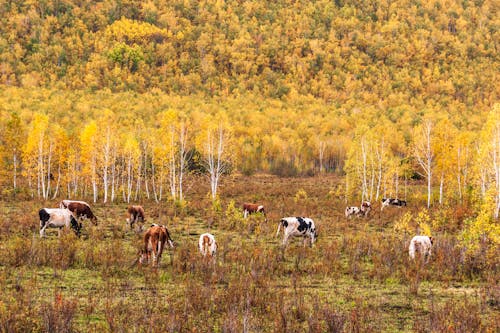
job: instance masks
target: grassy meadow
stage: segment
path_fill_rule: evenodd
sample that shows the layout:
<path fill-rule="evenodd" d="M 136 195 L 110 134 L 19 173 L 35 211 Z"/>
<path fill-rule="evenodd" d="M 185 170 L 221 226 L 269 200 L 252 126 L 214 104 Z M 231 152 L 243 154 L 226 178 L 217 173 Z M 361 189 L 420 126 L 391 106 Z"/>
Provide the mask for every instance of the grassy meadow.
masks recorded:
<path fill-rule="evenodd" d="M 432 233 L 436 238 L 431 259 L 426 266 L 408 259 L 408 244 L 414 233 L 396 231 L 394 226 L 409 211 L 416 215 L 425 205 L 417 199 L 421 184 L 409 184 L 406 208 L 388 208 L 380 214 L 380 203 L 374 203 L 369 218 L 344 218 L 345 200 L 335 194 L 341 180 L 336 176 L 285 178 L 263 175 L 244 176 L 236 175 L 223 179 L 220 204 L 213 206 L 207 194 L 209 190 L 207 179 L 192 179 L 188 189 L 187 206 L 181 207 L 165 202 L 143 201 L 148 225 L 153 222 L 167 225 L 176 247 L 164 251 L 159 268 L 139 267 L 136 262 L 142 239 L 141 233 L 129 230 L 125 220 L 126 203 L 92 205 L 100 224 L 94 226 L 86 222 L 80 240 L 69 230 L 58 239 L 55 229 L 48 229 L 47 239 L 40 239 L 38 233 L 38 208 L 57 206 L 57 201 L 1 201 L 0 239 L 0 332 L 386 332 L 498 332 L 500 328 L 499 256 L 480 254 L 467 258 L 458 244 L 459 227 L 468 213 L 467 208 L 447 207 L 431 210 L 431 218 L 437 216 L 445 222 L 444 227 Z M 294 239 L 285 250 L 281 246 L 282 235 L 275 237 L 280 216 L 310 216 L 317 224 L 319 239 L 313 248 L 304 247 L 299 239 Z M 207 231 L 214 233 L 218 243 L 218 253 L 215 262 L 203 260 L 197 249 L 198 235 Z M 253 215 L 244 221 L 240 207 L 243 202 L 263 203 L 268 211 L 268 223 L 261 216 Z"/>

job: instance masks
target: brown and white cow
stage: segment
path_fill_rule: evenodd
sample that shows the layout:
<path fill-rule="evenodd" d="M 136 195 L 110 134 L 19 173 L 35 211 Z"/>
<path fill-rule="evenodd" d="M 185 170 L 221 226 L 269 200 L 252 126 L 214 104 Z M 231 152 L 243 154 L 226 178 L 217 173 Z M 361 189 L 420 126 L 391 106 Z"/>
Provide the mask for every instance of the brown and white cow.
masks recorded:
<path fill-rule="evenodd" d="M 62 200 L 60 203 L 60 208 L 65 208 L 71 211 L 74 215 L 76 217 L 80 219 L 86 218 L 90 219 L 93 223 L 93 224 L 97 225 L 97 219 L 92 212 L 90 206 L 87 202 L 82 201 L 70 200 Z"/>
<path fill-rule="evenodd" d="M 164 226 L 156 224 L 152 224 L 150 228 L 145 232 L 143 239 L 144 243 L 144 247 L 142 250 L 141 256 L 139 260 L 140 264 L 148 264 L 151 257 L 153 258 L 152 263 L 153 267 L 157 267 L 159 263 L 166 242 L 173 249 L 174 245 L 167 228 Z"/>
<path fill-rule="evenodd" d="M 145 216 L 144 209 L 142 206 L 136 205 L 132 205 L 127 207 L 127 214 L 128 216 L 126 220 L 129 225 L 130 225 L 130 229 L 133 229 L 133 225 L 134 223 L 145 222 Z"/>
<path fill-rule="evenodd" d="M 45 228 L 58 228 L 58 235 L 60 236 L 61 229 L 64 227 L 73 229 L 77 235 L 80 236 L 80 232 L 83 225 L 77 221 L 73 215 L 68 209 L 54 208 L 43 208 L 39 210 L 40 226 L 40 237 L 45 237 Z"/>
<path fill-rule="evenodd" d="M 345 214 L 346 218 L 347 218 L 353 215 L 358 216 L 367 216 L 371 209 L 371 203 L 367 201 L 362 202 L 362 203 L 360 207 L 354 206 L 350 206 L 346 207 L 345 212 Z"/>
<path fill-rule="evenodd" d="M 217 248 L 217 244 L 216 243 L 215 238 L 212 234 L 208 233 L 203 233 L 205 234 L 200 235 L 199 242 L 199 249 L 201 253 L 204 257 L 208 256 L 211 257 L 215 256 Z"/>
<path fill-rule="evenodd" d="M 280 220 L 276 236 L 278 236 L 282 225 L 284 227 L 284 231 L 283 246 L 286 246 L 290 237 L 304 237 L 304 246 L 306 245 L 307 237 L 311 238 L 310 239 L 310 246 L 312 247 L 318 235 L 315 226 L 314 222 L 312 219 L 304 217 L 285 217 Z"/>
<path fill-rule="evenodd" d="M 409 249 L 409 256 L 413 261 L 418 253 L 425 261 L 427 264 L 432 251 L 431 251 L 434 239 L 430 236 L 422 236 L 414 236 L 410 242 Z"/>
<path fill-rule="evenodd" d="M 368 216 L 368 214 L 371 210 L 371 203 L 368 201 L 363 201 L 360 207 L 361 213 L 362 211 L 363 216 Z"/>
<path fill-rule="evenodd" d="M 262 213 L 263 214 L 265 218 L 265 222 L 267 222 L 267 218 L 265 210 L 263 205 L 248 203 L 244 203 L 243 206 L 244 218 L 247 218 L 249 214 L 260 213 Z"/>

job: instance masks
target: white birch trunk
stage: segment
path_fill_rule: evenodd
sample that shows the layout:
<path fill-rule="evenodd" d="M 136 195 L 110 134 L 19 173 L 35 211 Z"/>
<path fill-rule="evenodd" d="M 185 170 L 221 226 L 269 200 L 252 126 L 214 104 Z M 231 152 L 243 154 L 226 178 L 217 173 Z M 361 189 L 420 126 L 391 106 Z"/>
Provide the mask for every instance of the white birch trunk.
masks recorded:
<path fill-rule="evenodd" d="M 324 158 L 324 154 L 326 150 L 326 144 L 324 141 L 320 141 L 319 144 L 319 170 L 320 174 L 322 174 L 324 170 L 323 163 Z"/>
<path fill-rule="evenodd" d="M 183 183 L 185 170 L 188 157 L 186 146 L 187 146 L 187 129 L 184 123 L 182 123 L 180 128 L 179 139 L 179 162 L 178 185 L 179 201 L 184 201 L 183 190 Z"/>
<path fill-rule="evenodd" d="M 44 199 L 47 200 L 50 194 L 51 184 L 51 169 L 52 151 L 53 144 L 54 143 L 50 142 L 49 149 L 47 167 L 47 182 L 46 191 Z"/>
<path fill-rule="evenodd" d="M 170 180 L 170 190 L 171 196 L 174 201 L 176 200 L 176 195 L 177 191 L 176 186 L 176 154 L 175 133 L 175 127 L 172 125 L 170 128 L 171 139 L 170 142 L 170 153 L 169 151 L 170 157 L 169 162 L 170 168 L 169 166 Z"/>
<path fill-rule="evenodd" d="M 422 130 L 424 142 L 417 143 L 416 149 L 415 153 L 417 161 L 424 171 L 426 175 L 427 179 L 427 207 L 430 208 L 432 192 L 432 169 L 434 157 L 431 145 L 432 123 L 431 121 L 426 121 Z"/>
<path fill-rule="evenodd" d="M 361 144 L 362 162 L 363 162 L 362 167 L 362 201 L 366 200 L 367 194 L 367 155 L 365 139 L 364 138 L 361 140 Z"/>
<path fill-rule="evenodd" d="M 108 170 L 110 161 L 111 149 L 111 132 L 109 127 L 107 127 L 106 134 L 106 140 L 103 151 L 104 158 L 103 167 L 103 188 L 104 192 L 103 203 L 107 203 L 108 197 L 108 190 L 109 186 L 108 175 Z"/>

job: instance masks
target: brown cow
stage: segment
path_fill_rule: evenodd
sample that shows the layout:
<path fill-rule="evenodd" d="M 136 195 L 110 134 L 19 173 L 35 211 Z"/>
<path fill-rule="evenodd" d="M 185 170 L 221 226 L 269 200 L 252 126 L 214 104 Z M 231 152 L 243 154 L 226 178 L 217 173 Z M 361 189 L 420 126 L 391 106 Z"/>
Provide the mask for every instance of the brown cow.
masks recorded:
<path fill-rule="evenodd" d="M 127 219 L 126 219 L 130 226 L 130 229 L 133 229 L 133 224 L 137 222 L 142 222 L 142 224 L 145 220 L 145 215 L 143 207 L 138 205 L 131 205 L 133 206 L 128 206 L 127 211 L 127 215 L 128 215 Z"/>
<path fill-rule="evenodd" d="M 139 260 L 140 264 L 146 264 L 150 261 L 151 253 L 153 258 L 152 263 L 153 267 L 157 267 L 159 263 L 166 241 L 172 249 L 174 244 L 166 227 L 156 224 L 152 224 L 150 228 L 146 232 L 143 239 L 144 241 L 144 247 L 142 251 L 141 256 Z"/>
<path fill-rule="evenodd" d="M 265 210 L 263 205 L 249 203 L 245 203 L 243 204 L 244 218 L 247 218 L 249 214 L 257 213 L 261 213 L 263 214 L 265 218 L 265 222 L 267 222 L 267 218 Z"/>
<path fill-rule="evenodd" d="M 67 200 L 62 200 L 60 204 L 60 208 L 66 208 L 74 214 L 77 218 L 81 219 L 86 218 L 90 219 L 93 223 L 95 225 L 97 225 L 97 219 L 92 212 L 89 204 L 83 201 Z"/>

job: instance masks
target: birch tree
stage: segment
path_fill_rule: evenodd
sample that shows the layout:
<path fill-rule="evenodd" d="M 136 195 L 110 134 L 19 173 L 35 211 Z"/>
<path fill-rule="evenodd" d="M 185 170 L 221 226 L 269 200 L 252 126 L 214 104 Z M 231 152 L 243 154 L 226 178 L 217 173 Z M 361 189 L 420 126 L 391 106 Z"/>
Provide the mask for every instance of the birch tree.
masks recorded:
<path fill-rule="evenodd" d="M 26 142 L 23 148 L 24 173 L 27 178 L 33 197 L 33 184 L 36 180 L 37 188 L 37 196 L 46 199 L 48 198 L 48 191 L 50 188 L 50 172 L 51 146 L 48 147 L 46 134 L 49 121 L 47 116 L 37 112 L 34 116 L 28 135 Z"/>
<path fill-rule="evenodd" d="M 435 157 L 432 145 L 432 141 L 433 129 L 434 125 L 433 121 L 429 119 L 425 119 L 423 123 L 419 126 L 416 129 L 414 140 L 414 155 L 427 180 L 427 207 L 429 208 L 431 204 L 432 188 L 432 181 L 434 162 Z"/>
<path fill-rule="evenodd" d="M 204 131 L 203 148 L 203 157 L 206 169 L 207 170 L 210 182 L 210 191 L 212 200 L 216 201 L 221 178 L 225 173 L 229 171 L 230 161 L 229 145 L 230 141 L 230 131 L 229 126 L 220 121 L 214 126 L 210 126 Z"/>
<path fill-rule="evenodd" d="M 500 104 L 496 104 L 493 109 L 488 115 L 488 119 L 480 135 L 480 140 L 478 148 L 478 166 L 481 182 L 483 200 L 488 200 L 487 196 L 493 196 L 494 208 L 494 216 L 496 220 L 499 216 L 500 208 Z"/>

